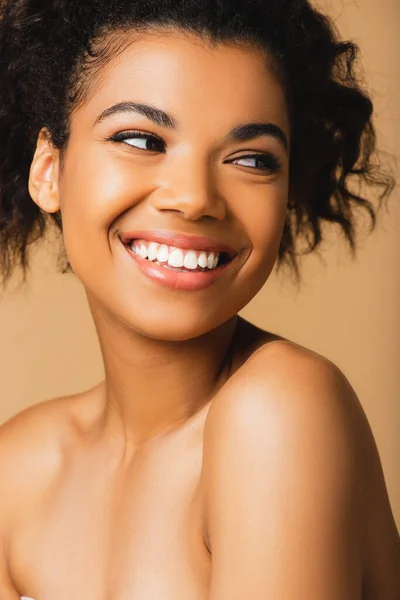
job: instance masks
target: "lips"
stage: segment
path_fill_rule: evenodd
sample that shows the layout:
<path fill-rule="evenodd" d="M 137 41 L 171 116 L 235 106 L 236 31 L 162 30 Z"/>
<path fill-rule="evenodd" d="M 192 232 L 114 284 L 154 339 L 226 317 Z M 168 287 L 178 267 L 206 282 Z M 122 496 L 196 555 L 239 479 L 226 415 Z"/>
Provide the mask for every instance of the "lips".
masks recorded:
<path fill-rule="evenodd" d="M 239 253 L 233 247 L 215 238 L 207 236 L 189 235 L 183 233 L 164 230 L 136 230 L 127 232 L 119 232 L 119 236 L 122 243 L 126 245 L 131 243 L 134 239 L 139 239 L 157 242 L 169 246 L 185 249 L 202 250 L 228 254 L 229 259 L 233 258 Z"/>
<path fill-rule="evenodd" d="M 118 236 L 130 259 L 137 268 L 148 278 L 163 286 L 174 290 L 191 291 L 199 291 L 216 284 L 218 280 L 222 279 L 234 271 L 241 252 L 235 251 L 230 245 L 211 237 L 191 235 L 163 230 L 152 231 L 136 230 L 127 232 L 118 232 Z M 162 245 L 189 250 L 208 251 L 220 254 L 218 265 L 213 269 L 191 270 L 175 269 L 166 265 L 162 265 L 147 259 L 131 249 L 135 239 L 139 240 L 158 243 Z"/>

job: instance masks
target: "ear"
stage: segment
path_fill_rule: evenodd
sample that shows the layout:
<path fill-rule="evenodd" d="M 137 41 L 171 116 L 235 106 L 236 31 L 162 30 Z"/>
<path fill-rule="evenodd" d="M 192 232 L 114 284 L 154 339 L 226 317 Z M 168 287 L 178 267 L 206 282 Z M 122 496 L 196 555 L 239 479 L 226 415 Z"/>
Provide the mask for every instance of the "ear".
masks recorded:
<path fill-rule="evenodd" d="M 43 127 L 39 134 L 35 153 L 31 165 L 28 186 L 29 192 L 34 202 L 43 210 L 49 213 L 54 213 L 60 210 L 59 191 L 58 185 L 59 167 L 59 152 L 52 144 L 48 130 Z"/>

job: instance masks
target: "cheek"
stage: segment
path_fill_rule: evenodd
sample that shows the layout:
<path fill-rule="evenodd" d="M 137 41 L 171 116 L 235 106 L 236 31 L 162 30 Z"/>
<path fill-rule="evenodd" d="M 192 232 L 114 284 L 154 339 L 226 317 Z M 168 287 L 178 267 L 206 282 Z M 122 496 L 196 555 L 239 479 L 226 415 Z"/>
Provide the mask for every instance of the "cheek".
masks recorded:
<path fill-rule="evenodd" d="M 146 176 L 146 169 L 136 167 L 132 165 L 132 161 L 122 159 L 100 145 L 96 146 L 92 144 L 83 152 L 70 149 L 70 154 L 66 161 L 61 186 L 62 211 L 67 219 L 77 214 L 82 225 L 87 222 L 89 223 L 88 229 L 94 232 L 108 229 L 115 219 L 130 207 L 135 205 L 147 191 L 149 182 Z"/>
<path fill-rule="evenodd" d="M 69 261 L 77 275 L 83 268 L 87 269 L 111 259 L 110 244 L 110 236 L 116 220 L 143 200 L 151 192 L 149 179 L 140 169 L 136 169 L 111 154 L 105 155 L 104 149 L 93 149 L 86 152 L 76 152 L 71 146 L 69 155 L 66 159 L 60 185 L 60 192 L 64 242 Z"/>
<path fill-rule="evenodd" d="M 269 271 L 275 262 L 281 239 L 287 213 L 288 183 L 283 177 L 279 182 L 275 182 L 270 185 L 266 185 L 254 194 L 249 194 L 245 203 L 241 203 L 236 212 L 237 218 L 241 223 L 249 238 L 251 245 L 251 253 L 247 267 L 253 271 L 259 269 Z"/>

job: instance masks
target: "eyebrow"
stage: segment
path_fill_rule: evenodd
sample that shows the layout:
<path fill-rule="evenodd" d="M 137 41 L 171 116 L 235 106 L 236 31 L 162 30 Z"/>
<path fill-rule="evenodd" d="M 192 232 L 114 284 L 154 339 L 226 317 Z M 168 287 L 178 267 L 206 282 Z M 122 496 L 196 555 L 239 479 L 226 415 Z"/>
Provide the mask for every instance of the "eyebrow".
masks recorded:
<path fill-rule="evenodd" d="M 105 109 L 95 120 L 94 125 L 98 124 L 110 116 L 117 114 L 129 114 L 134 113 L 143 115 L 157 125 L 171 129 L 178 129 L 178 123 L 174 117 L 162 110 L 153 106 L 145 104 L 133 102 L 121 102 Z M 235 126 L 224 138 L 228 141 L 236 141 L 243 142 L 252 140 L 258 137 L 267 136 L 272 137 L 279 141 L 286 151 L 288 150 L 288 140 L 285 134 L 281 128 L 275 124 L 270 122 L 251 122 Z"/>

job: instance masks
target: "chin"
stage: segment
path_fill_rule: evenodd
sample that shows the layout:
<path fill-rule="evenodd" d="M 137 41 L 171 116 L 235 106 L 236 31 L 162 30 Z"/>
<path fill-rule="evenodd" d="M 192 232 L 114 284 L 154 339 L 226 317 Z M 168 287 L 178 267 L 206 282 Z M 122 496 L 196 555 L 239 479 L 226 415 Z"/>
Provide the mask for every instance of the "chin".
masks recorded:
<path fill-rule="evenodd" d="M 223 298 L 218 303 L 214 302 L 207 307 L 202 303 L 196 303 L 189 298 L 178 300 L 172 297 L 169 302 L 164 298 L 160 300 L 154 299 L 150 302 L 143 302 L 139 295 L 128 300 L 114 297 L 100 297 L 86 290 L 90 308 L 98 332 L 110 337 L 111 333 L 127 335 L 131 332 L 133 336 L 138 335 L 157 340 L 176 342 L 190 340 L 206 334 L 231 320 L 242 309 L 242 304 Z"/>
<path fill-rule="evenodd" d="M 238 313 L 234 311 L 229 313 L 225 310 L 219 310 L 205 312 L 197 310 L 193 307 L 189 306 L 181 306 L 176 301 L 173 305 L 166 306 L 161 309 L 155 306 L 152 310 L 150 307 L 144 307 L 139 311 L 135 310 L 135 313 L 120 315 L 120 320 L 127 327 L 138 334 L 156 340 L 176 342 L 189 340 L 200 337 L 217 328 L 234 317 Z"/>
<path fill-rule="evenodd" d="M 106 336 L 119 331 L 132 332 L 155 340 L 172 341 L 184 341 L 202 336 L 219 327 L 233 318 L 244 308 L 257 293 L 268 278 L 264 269 L 256 268 L 239 282 L 233 278 L 223 285 L 218 282 L 203 290 L 196 291 L 168 290 L 151 282 L 145 284 L 139 279 L 127 279 L 125 273 L 110 273 L 109 277 L 103 277 L 101 281 L 94 278 L 90 271 L 77 274 L 85 288 L 95 325 Z"/>

